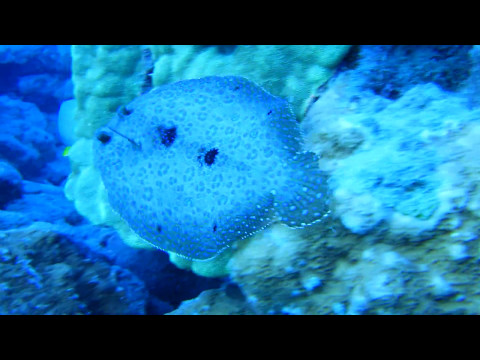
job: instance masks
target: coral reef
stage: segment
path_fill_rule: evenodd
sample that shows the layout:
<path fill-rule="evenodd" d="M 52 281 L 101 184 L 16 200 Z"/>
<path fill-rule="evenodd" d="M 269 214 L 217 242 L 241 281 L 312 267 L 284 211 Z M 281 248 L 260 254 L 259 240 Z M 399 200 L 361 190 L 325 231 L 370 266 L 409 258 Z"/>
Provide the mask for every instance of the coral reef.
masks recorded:
<path fill-rule="evenodd" d="M 22 193 L 22 188 L 21 184 L 22 180 L 22 177 L 18 171 L 12 166 L 8 163 L 4 161 L 0 161 L 0 209 L 3 209 L 6 204 L 21 197 Z"/>
<path fill-rule="evenodd" d="M 256 314 L 249 304 L 245 300 L 240 290 L 233 284 L 227 284 L 218 289 L 208 290 L 202 293 L 201 295 L 194 299 L 183 302 L 176 310 L 169 313 L 166 315 L 254 315 Z"/>
<path fill-rule="evenodd" d="M 143 74 L 141 45 L 72 45 L 72 79 L 74 83 L 74 91 L 77 107 L 75 117 L 77 124 L 76 135 L 80 137 L 91 138 L 95 130 L 106 124 L 119 107 L 126 104 L 141 93 L 142 80 Z"/>
<path fill-rule="evenodd" d="M 3 256 L 0 266 L 1 299 L 0 310 L 1 314 L 108 314 L 134 313 L 139 314 L 163 314 L 176 308 L 181 301 L 195 297 L 203 290 L 218 287 L 222 281 L 203 278 L 177 268 L 168 262 L 168 255 L 161 252 L 136 250 L 124 244 L 114 229 L 92 225 L 77 212 L 73 204 L 65 198 L 63 185 L 70 171 L 68 158 L 63 156 L 66 151 L 57 126 L 57 112 L 61 102 L 74 96 L 70 85 L 70 45 L 1 45 L 0 50 L 0 128 L 2 132 L 0 143 L 0 246 Z M 68 126 L 71 119 L 66 119 L 63 124 Z M 115 291 L 117 284 L 125 288 Z M 67 127 L 66 133 L 72 133 Z"/>
<path fill-rule="evenodd" d="M 233 53 L 227 54 L 217 51 L 218 47 L 207 47 L 192 45 L 146 45 L 142 46 L 98 45 L 84 46 L 84 45 L 73 46 L 73 77 L 78 105 L 76 116 L 77 128 L 76 133 L 81 139 L 74 144 L 70 153 L 72 172 L 66 185 L 65 191 L 68 199 L 74 201 L 77 210 L 95 224 L 105 224 L 116 228 L 126 243 L 137 248 L 153 248 L 135 234 L 130 229 L 112 209 L 107 200 L 107 195 L 98 170 L 93 164 L 91 151 L 93 134 L 99 127 L 107 124 L 113 116 L 118 106 L 126 104 L 142 91 L 146 73 L 151 70 L 146 62 L 145 53 L 150 52 L 154 66 L 153 85 L 158 86 L 164 83 L 191 77 L 208 76 L 212 71 L 234 75 L 246 75 L 276 95 L 287 96 L 296 103 L 298 113 L 305 108 L 310 97 L 315 95 L 316 91 L 332 74 L 335 67 L 348 50 L 349 45 L 265 46 L 238 46 Z M 180 261 L 185 269 L 193 266 L 201 274 L 226 275 L 223 258 L 218 264 L 205 263 L 193 265 Z M 275 58 L 283 64 L 297 63 L 297 67 L 280 66 L 278 75 L 271 70 L 271 63 Z M 243 65 L 245 59 L 256 59 L 254 64 L 247 68 Z M 291 82 L 298 77 L 305 80 L 306 87 Z M 216 66 L 211 67 L 212 56 L 216 56 Z M 203 56 L 203 61 L 192 63 Z M 270 65 L 266 67 L 267 63 L 265 59 L 270 59 Z M 196 68 L 196 75 L 190 72 Z"/>
<path fill-rule="evenodd" d="M 357 45 L 351 50 L 331 80 L 318 89 L 332 74 L 349 47 L 235 45 L 80 45 L 73 48 L 75 93 L 78 103 L 75 120 L 77 141 L 70 150 L 69 159 L 62 156 L 65 148 L 57 129 L 57 111 L 60 103 L 72 97 L 69 47 L 50 45 L 1 45 L 0 58 L 0 176 L 0 314 L 292 314 L 480 314 L 480 299 L 478 286 L 480 253 L 480 189 L 479 185 L 480 111 L 478 104 L 480 70 L 479 45 Z M 322 222 L 297 230 L 278 223 L 232 246 L 213 261 L 193 262 L 176 255 L 147 250 L 152 247 L 135 235 L 109 204 L 99 170 L 94 167 L 93 145 L 95 129 L 108 123 L 120 105 L 124 105 L 151 87 L 191 77 L 197 78 L 209 75 L 245 75 L 267 90 L 292 102 L 304 134 L 304 149 L 318 154 L 318 167 L 328 175 L 332 201 L 329 214 Z M 65 198 L 62 187 L 69 172 L 68 161 L 73 166 L 64 191 L 74 203 Z"/>
<path fill-rule="evenodd" d="M 202 45 L 150 45 L 155 63 L 153 78 L 155 86 L 185 79 L 191 79 L 209 76 L 223 76 L 236 75 L 243 76 L 260 85 L 273 94 L 286 99 L 291 103 L 298 117 L 303 117 L 311 96 L 315 95 L 318 88 L 326 82 L 332 75 L 336 67 L 349 50 L 351 45 L 241 45 L 237 46 L 221 45 L 206 46 Z"/>
<path fill-rule="evenodd" d="M 226 266 L 233 282 L 238 285 L 246 300 L 235 307 L 262 314 L 480 314 L 480 300 L 477 283 L 480 242 L 478 237 L 480 208 L 478 180 L 480 161 L 474 154 L 479 147 L 480 109 L 472 105 L 472 87 L 465 91 L 463 85 L 473 81 L 461 76 L 447 89 L 430 77 L 417 78 L 418 84 L 409 84 L 408 79 L 414 78 L 415 70 L 409 70 L 402 84 L 397 83 L 398 97 L 373 89 L 370 75 L 363 70 L 374 66 L 370 51 L 377 51 L 376 57 L 387 56 L 381 50 L 362 45 L 356 66 L 345 70 L 334 79 L 319 97 L 302 123 L 306 148 L 320 155 L 319 167 L 329 174 L 333 196 L 332 213 L 329 221 L 299 230 L 291 230 L 279 224 L 238 245 Z M 204 311 L 214 313 L 222 308 L 221 297 L 209 295 L 189 303 L 196 307 L 181 307 L 183 313 Z M 406 69 L 417 69 L 417 59 L 433 49 L 418 46 L 409 63 L 401 65 Z M 431 68 L 430 73 L 441 72 L 445 64 L 440 62 L 438 66 Z M 478 77 L 472 67 L 471 78 Z M 202 309 L 202 299 L 209 305 Z M 450 54 L 460 50 L 452 48 Z"/>
<path fill-rule="evenodd" d="M 405 92 L 419 84 L 426 83 L 433 83 L 448 91 L 455 91 L 460 89 L 469 76 L 469 71 L 472 60 L 469 53 L 473 45 L 370 45 L 361 47 L 357 61 L 357 70 L 363 72 L 363 88 L 371 90 L 376 94 L 394 100 L 402 96 Z"/>
<path fill-rule="evenodd" d="M 111 264 L 107 260 L 89 256 L 87 249 L 83 249 L 69 241 L 68 237 L 57 232 L 51 224 L 37 223 L 29 227 L 23 229 L 0 232 L 0 287 L 2 295 L 0 303 L 0 313 L 16 315 L 37 315 L 41 314 L 58 315 L 89 314 L 145 314 L 147 292 L 142 282 L 127 270 Z"/>
<path fill-rule="evenodd" d="M 0 45 L 0 77 L 2 81 L 0 84 L 0 93 L 21 97 L 23 101 L 36 104 L 42 112 L 50 113 L 55 113 L 58 109 L 59 103 L 73 97 L 73 85 L 71 79 L 71 66 L 70 45 Z"/>
<path fill-rule="evenodd" d="M 339 76 L 329 89 L 312 108 L 302 125 L 305 131 L 307 148 L 323 155 L 319 166 L 331 174 L 330 183 L 337 205 L 337 211 L 344 226 L 354 233 L 363 234 L 378 226 L 385 226 L 397 236 L 417 236 L 424 232 L 435 229 L 446 216 L 466 206 L 457 202 L 468 200 L 475 178 L 459 177 L 458 172 L 447 172 L 448 168 L 461 166 L 457 155 L 465 152 L 466 148 L 460 149 L 456 141 L 475 129 L 475 123 L 480 117 L 480 110 L 469 110 L 468 100 L 464 95 L 444 92 L 432 83 L 416 85 L 395 102 L 354 87 L 352 77 L 359 76 L 354 72 L 347 72 Z"/>
<path fill-rule="evenodd" d="M 42 175 L 42 170 L 47 163 L 55 159 L 56 155 L 55 138 L 48 132 L 48 121 L 46 117 L 38 108 L 35 104 L 25 102 L 5 96 L 0 96 L 0 158 L 12 163 L 21 173 L 26 179 L 32 179 Z"/>
<path fill-rule="evenodd" d="M 143 92 L 146 74 L 151 76 L 152 85 L 156 87 L 186 79 L 192 79 L 210 76 L 243 76 L 263 87 L 274 95 L 282 97 L 291 102 L 297 115 L 303 117 L 311 96 L 315 96 L 317 89 L 332 76 L 337 66 L 350 49 L 350 45 L 244 45 L 235 47 L 232 53 L 225 54 L 221 46 L 181 45 L 72 45 L 74 91 L 78 104 L 76 115 L 78 136 L 91 138 L 95 130 L 105 125 L 120 106 L 128 103 Z"/>

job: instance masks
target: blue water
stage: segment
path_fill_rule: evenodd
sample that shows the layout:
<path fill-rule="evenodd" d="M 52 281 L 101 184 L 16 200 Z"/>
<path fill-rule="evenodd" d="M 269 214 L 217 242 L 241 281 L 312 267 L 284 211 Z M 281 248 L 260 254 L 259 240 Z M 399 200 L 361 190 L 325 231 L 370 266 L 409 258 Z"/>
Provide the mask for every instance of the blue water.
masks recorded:
<path fill-rule="evenodd" d="M 331 209 L 321 223 L 297 229 L 275 226 L 234 248 L 227 267 L 228 274 L 212 277 L 174 265 L 162 250 L 137 249 L 126 245 L 116 230 L 107 224 L 93 225 L 65 196 L 64 188 L 72 171 L 68 153 L 71 144 L 59 129 L 59 109 L 65 102 L 75 98 L 70 45 L 0 45 L 0 314 L 36 315 L 165 314 L 238 314 L 305 315 L 343 314 L 479 314 L 480 211 L 479 162 L 477 158 L 480 130 L 479 90 L 480 82 L 480 48 L 470 45 L 357 45 L 352 47 L 331 77 L 312 97 L 305 117 L 299 120 L 305 148 L 320 157 L 319 165 L 329 178 L 328 204 Z M 241 45 L 203 45 L 196 56 L 213 49 L 221 56 L 234 57 Z"/>

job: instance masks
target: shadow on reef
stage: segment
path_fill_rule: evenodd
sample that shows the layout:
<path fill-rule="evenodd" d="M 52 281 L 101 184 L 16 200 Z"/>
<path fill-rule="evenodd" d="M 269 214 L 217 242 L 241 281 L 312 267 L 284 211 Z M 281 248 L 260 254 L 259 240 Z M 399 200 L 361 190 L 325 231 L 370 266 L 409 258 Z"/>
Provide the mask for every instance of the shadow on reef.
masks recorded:
<path fill-rule="evenodd" d="M 122 266 L 129 269 L 133 273 L 143 280 L 150 295 L 146 305 L 146 314 L 153 315 L 161 315 L 174 310 L 183 302 L 197 297 L 204 291 L 218 288 L 223 285 L 224 279 L 214 279 L 201 277 L 196 275 L 190 271 L 181 270 L 169 262 L 168 255 L 162 251 L 140 250 L 131 249 L 131 254 L 122 261 Z"/>
<path fill-rule="evenodd" d="M 0 45 L 0 84 L 0 94 L 7 94 L 12 97 L 36 104 L 43 113 L 57 113 L 60 102 L 73 97 L 73 85 L 71 81 L 71 59 L 68 45 Z"/>
<path fill-rule="evenodd" d="M 218 53 L 225 55 L 233 54 L 235 51 L 238 45 L 200 45 L 198 46 L 206 48 L 211 47 L 216 47 Z"/>
<path fill-rule="evenodd" d="M 472 45 L 377 45 L 364 46 L 355 45 L 351 49 L 339 67 L 339 71 L 356 69 L 361 70 L 365 77 L 364 88 L 373 90 L 376 94 L 392 100 L 398 99 L 408 90 L 419 84 L 432 82 L 440 86 L 443 90 L 456 91 L 468 79 L 471 62 L 469 55 Z"/>

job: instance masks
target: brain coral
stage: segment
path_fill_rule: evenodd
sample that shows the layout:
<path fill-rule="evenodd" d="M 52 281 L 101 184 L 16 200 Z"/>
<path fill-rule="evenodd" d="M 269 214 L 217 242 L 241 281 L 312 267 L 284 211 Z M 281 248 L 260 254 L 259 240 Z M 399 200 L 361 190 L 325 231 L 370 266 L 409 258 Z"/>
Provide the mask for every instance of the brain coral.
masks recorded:
<path fill-rule="evenodd" d="M 309 97 L 315 95 L 316 90 L 330 78 L 338 64 L 350 49 L 350 45 L 241 45 L 234 48 L 234 52 L 225 54 L 220 46 L 186 45 L 72 45 L 73 79 L 78 106 L 76 115 L 77 123 L 77 135 L 91 138 L 97 128 L 106 124 L 119 106 L 126 104 L 141 93 L 146 72 L 152 71 L 153 85 L 157 87 L 166 84 L 186 79 L 199 78 L 207 76 L 225 76 L 234 75 L 243 76 L 260 85 L 273 94 L 287 99 L 292 105 L 296 115 L 302 117 L 309 102 Z M 153 63 L 154 70 L 150 69 Z"/>

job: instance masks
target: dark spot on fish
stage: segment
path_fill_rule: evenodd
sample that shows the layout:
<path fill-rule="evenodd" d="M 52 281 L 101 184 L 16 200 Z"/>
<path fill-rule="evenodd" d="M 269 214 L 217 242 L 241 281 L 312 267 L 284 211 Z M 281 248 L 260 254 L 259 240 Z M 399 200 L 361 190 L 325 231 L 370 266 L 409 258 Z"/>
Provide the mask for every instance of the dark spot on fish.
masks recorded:
<path fill-rule="evenodd" d="M 274 111 L 270 110 L 267 115 L 271 115 L 273 112 Z"/>
<path fill-rule="evenodd" d="M 159 233 L 162 233 L 162 229 L 161 225 L 157 225 L 156 227 L 156 231 Z"/>
<path fill-rule="evenodd" d="M 159 134 L 161 138 L 161 141 L 164 146 L 168 147 L 172 146 L 176 139 L 177 135 L 177 131 L 176 127 L 168 128 L 164 128 L 166 127 L 159 126 L 157 129 Z"/>
<path fill-rule="evenodd" d="M 234 89 L 234 91 L 236 91 L 240 90 L 240 86 L 236 86 Z"/>
<path fill-rule="evenodd" d="M 218 149 L 216 149 L 214 148 L 206 153 L 204 159 L 205 163 L 209 166 L 213 165 L 214 162 L 216 157 L 219 153 Z"/>
<path fill-rule="evenodd" d="M 107 240 L 105 239 L 104 239 L 100 241 L 99 245 L 103 248 L 105 248 L 108 244 Z"/>
<path fill-rule="evenodd" d="M 214 234 L 217 230 L 217 224 L 214 224 L 213 230 Z"/>
<path fill-rule="evenodd" d="M 101 143 L 105 145 L 107 144 L 111 141 L 112 137 L 112 136 L 104 132 L 100 132 L 97 136 L 97 138 Z"/>

